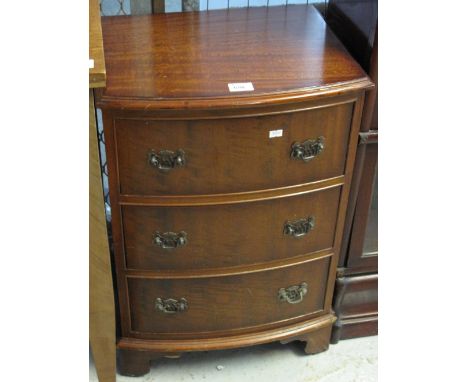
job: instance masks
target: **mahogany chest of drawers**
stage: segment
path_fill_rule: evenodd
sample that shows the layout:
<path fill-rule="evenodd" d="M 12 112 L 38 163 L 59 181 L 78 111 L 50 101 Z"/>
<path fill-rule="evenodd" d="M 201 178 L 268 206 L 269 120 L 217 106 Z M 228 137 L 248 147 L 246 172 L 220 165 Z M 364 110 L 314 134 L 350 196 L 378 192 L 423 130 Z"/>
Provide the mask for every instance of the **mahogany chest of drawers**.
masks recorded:
<path fill-rule="evenodd" d="M 177 356 L 183 352 L 239 347 L 268 342 L 300 340 L 307 342 L 306 353 L 316 353 L 328 348 L 334 316 L 331 305 L 335 275 L 352 172 L 364 93 L 372 84 L 329 29 L 314 7 L 298 6 L 222 10 L 205 12 L 104 18 L 102 22 L 107 69 L 107 88 L 99 94 L 97 104 L 102 109 L 109 171 L 114 251 L 120 313 L 120 373 L 139 376 L 149 371 L 149 360 L 159 356 Z"/>

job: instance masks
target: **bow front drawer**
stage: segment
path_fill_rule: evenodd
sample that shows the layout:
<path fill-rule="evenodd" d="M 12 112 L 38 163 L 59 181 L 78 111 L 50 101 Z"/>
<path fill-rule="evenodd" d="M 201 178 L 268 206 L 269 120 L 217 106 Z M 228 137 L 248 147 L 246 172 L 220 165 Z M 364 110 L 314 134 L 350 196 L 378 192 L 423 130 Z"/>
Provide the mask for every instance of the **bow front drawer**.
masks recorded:
<path fill-rule="evenodd" d="M 125 256 L 127 269 L 148 270 L 173 269 L 177 270 L 225 267 L 263 263 L 332 248 L 333 245 L 341 186 L 301 195 L 257 202 L 223 205 L 177 207 L 122 206 L 122 211 L 125 242 Z"/>
<path fill-rule="evenodd" d="M 116 119 L 114 123 L 117 151 L 117 159 L 121 193 L 128 195 L 177 195 L 234 193 L 277 188 L 311 182 L 343 174 L 353 107 L 352 102 L 310 110 L 266 116 L 219 119 L 187 120 L 166 120 Z"/>
<path fill-rule="evenodd" d="M 246 328 L 319 313 L 324 310 L 324 299 L 330 261 L 330 257 L 324 257 L 304 263 L 273 270 L 230 276 L 177 279 L 165 279 L 127 278 L 132 331 L 143 334 L 213 332 L 223 330 Z"/>

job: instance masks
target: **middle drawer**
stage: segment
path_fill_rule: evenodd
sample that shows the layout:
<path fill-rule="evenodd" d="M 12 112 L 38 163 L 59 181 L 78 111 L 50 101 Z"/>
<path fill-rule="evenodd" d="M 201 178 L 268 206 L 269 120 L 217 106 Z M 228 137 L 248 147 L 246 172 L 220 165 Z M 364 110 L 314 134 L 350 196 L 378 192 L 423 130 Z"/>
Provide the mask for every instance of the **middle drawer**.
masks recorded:
<path fill-rule="evenodd" d="M 297 256 L 333 247 L 334 237 L 341 187 L 312 192 L 298 196 L 286 197 L 278 199 L 236 204 L 184 207 L 122 206 L 123 225 L 125 241 L 126 269 L 151 270 L 181 270 L 225 267 L 255 264 Z"/>

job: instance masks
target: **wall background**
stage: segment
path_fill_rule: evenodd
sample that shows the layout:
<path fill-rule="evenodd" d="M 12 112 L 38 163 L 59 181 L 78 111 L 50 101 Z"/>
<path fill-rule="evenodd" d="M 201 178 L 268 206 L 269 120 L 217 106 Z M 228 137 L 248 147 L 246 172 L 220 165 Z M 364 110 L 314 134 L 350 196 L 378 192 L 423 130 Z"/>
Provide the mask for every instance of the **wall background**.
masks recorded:
<path fill-rule="evenodd" d="M 199 3 L 199 11 L 215 9 L 237 8 L 248 7 L 271 6 L 294 4 L 301 4 L 312 3 L 323 7 L 329 0 L 165 0 L 165 12 L 182 12 L 183 2 L 187 8 L 187 3 L 194 4 Z M 151 0 L 101 0 L 101 14 L 107 16 L 127 15 L 139 13 L 151 13 Z"/>

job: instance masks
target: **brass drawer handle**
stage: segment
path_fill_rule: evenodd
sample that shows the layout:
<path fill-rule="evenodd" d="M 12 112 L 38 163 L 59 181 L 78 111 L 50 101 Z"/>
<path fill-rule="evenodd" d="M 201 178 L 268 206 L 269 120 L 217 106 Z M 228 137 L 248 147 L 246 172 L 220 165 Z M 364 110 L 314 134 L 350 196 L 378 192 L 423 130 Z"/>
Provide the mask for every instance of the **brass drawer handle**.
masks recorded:
<path fill-rule="evenodd" d="M 314 140 L 309 139 L 301 143 L 293 143 L 290 155 L 292 159 L 301 160 L 307 162 L 311 160 L 320 154 L 325 148 L 324 143 L 324 137 L 321 136 Z"/>
<path fill-rule="evenodd" d="M 278 289 L 278 299 L 281 301 L 285 301 L 292 304 L 300 303 L 303 299 L 303 298 L 307 293 L 307 289 L 308 287 L 307 283 L 303 282 L 299 285 L 296 285 L 285 288 Z"/>
<path fill-rule="evenodd" d="M 187 234 L 183 231 L 177 233 L 171 232 L 159 233 L 161 232 L 156 232 L 153 237 L 153 244 L 154 244 L 164 249 L 174 249 L 183 246 L 187 244 Z"/>
<path fill-rule="evenodd" d="M 300 237 L 304 236 L 308 233 L 314 228 L 315 224 L 315 219 L 313 216 L 312 216 L 294 221 L 287 221 L 284 226 L 283 233 L 295 237 Z"/>
<path fill-rule="evenodd" d="M 176 300 L 171 298 L 167 299 L 157 298 L 156 301 L 155 308 L 160 311 L 166 314 L 174 314 L 180 312 L 186 311 L 188 308 L 188 303 L 186 299 L 184 298 L 179 299 L 181 300 Z"/>
<path fill-rule="evenodd" d="M 185 165 L 186 161 L 185 154 L 183 150 L 179 149 L 175 151 L 165 150 L 160 151 L 157 153 L 153 150 L 150 151 L 148 155 L 148 160 L 151 166 L 158 168 L 161 172 L 166 172 L 177 167 L 181 167 Z"/>

